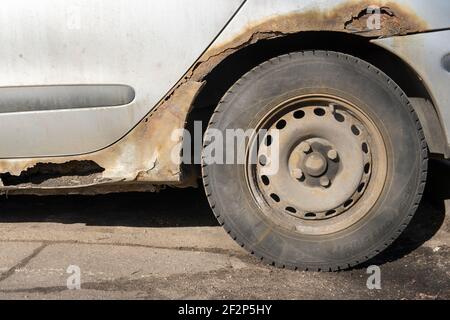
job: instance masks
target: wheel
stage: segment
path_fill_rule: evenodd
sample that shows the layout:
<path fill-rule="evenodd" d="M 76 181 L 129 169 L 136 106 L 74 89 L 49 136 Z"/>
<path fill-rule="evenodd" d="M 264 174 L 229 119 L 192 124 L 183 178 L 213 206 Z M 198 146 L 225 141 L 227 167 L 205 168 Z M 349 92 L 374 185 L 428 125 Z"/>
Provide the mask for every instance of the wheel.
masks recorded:
<path fill-rule="evenodd" d="M 368 260 L 387 248 L 404 230 L 415 213 L 425 186 L 427 170 L 427 147 L 420 123 L 406 96 L 396 84 L 377 68 L 357 58 L 336 52 L 308 51 L 281 56 L 261 64 L 240 79 L 224 96 L 214 114 L 204 138 L 203 161 L 203 176 L 206 193 L 217 219 L 237 242 L 265 262 L 283 268 L 323 271 L 332 271 L 350 268 Z M 218 144 L 217 133 L 238 132 L 240 128 L 248 134 L 244 144 L 242 161 L 216 161 L 224 158 L 232 151 L 240 151 L 226 139 Z M 218 157 L 216 147 L 224 146 L 222 158 Z"/>

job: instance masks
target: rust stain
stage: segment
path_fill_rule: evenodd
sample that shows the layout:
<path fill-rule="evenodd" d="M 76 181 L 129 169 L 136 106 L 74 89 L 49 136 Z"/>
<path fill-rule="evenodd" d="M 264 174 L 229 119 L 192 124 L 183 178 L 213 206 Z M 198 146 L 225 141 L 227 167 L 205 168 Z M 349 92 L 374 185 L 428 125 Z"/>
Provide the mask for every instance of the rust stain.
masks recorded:
<path fill-rule="evenodd" d="M 374 0 L 351 0 L 345 3 L 326 11 L 313 10 L 281 16 L 276 16 L 250 25 L 236 37 L 209 49 L 188 72 L 185 76 L 156 108 L 123 139 L 111 147 L 88 155 L 69 157 L 34 159 L 0 160 L 0 174 L 19 176 L 28 170 L 40 164 L 63 164 L 72 161 L 89 161 L 105 169 L 102 173 L 92 175 L 76 184 L 76 187 L 93 187 L 94 193 L 110 190 L 120 191 L 129 190 L 160 190 L 152 185 L 166 184 L 182 186 L 184 181 L 182 167 L 171 160 L 173 149 L 179 145 L 180 141 L 171 141 L 170 137 L 174 129 L 183 129 L 194 101 L 203 86 L 205 77 L 224 59 L 243 48 L 259 41 L 281 37 L 304 31 L 332 31 L 352 33 L 371 38 L 397 36 L 427 30 L 427 23 L 409 8 L 392 1 Z M 3 186 L 0 180 L 0 187 L 3 192 L 16 191 L 23 193 L 48 194 L 50 188 L 68 188 L 66 182 L 55 179 L 48 188 L 38 185 L 13 187 Z M 381 30 L 367 30 L 367 8 L 373 5 L 381 7 Z M 73 193 L 80 193 L 80 189 L 73 189 Z"/>
<path fill-rule="evenodd" d="M 80 162 L 88 161 L 105 170 L 100 173 L 89 176 L 91 180 L 83 179 L 76 187 L 85 187 L 103 184 L 123 183 L 132 182 L 136 183 L 169 184 L 179 184 L 182 180 L 182 173 L 181 166 L 175 163 L 171 158 L 173 150 L 180 145 L 179 141 L 172 141 L 171 136 L 174 129 L 184 129 L 187 116 L 190 110 L 192 103 L 203 84 L 199 82 L 188 81 L 172 94 L 171 99 L 165 101 L 126 136 L 120 141 L 109 148 L 87 155 L 67 157 L 7 160 L 0 160 L 0 173 L 18 177 L 35 167 L 53 166 L 57 164 L 65 164 L 74 161 Z M 37 188 L 44 189 L 62 187 L 66 188 L 71 186 L 66 182 L 67 176 L 65 180 L 53 179 L 51 186 L 43 185 L 25 185 L 17 187 L 2 186 L 3 191 L 28 188 L 36 188 L 36 193 L 40 193 Z M 127 186 L 122 190 L 137 190 L 135 186 Z M 146 190 L 149 188 L 139 187 L 138 190 Z"/>
<path fill-rule="evenodd" d="M 410 8 L 392 1 L 374 0 L 352 0 L 325 11 L 314 9 L 308 11 L 272 17 L 266 20 L 257 22 L 247 26 L 245 30 L 234 38 L 210 48 L 199 60 L 191 71 L 189 78 L 196 81 L 201 81 L 216 66 L 227 57 L 243 48 L 259 41 L 277 38 L 305 31 L 330 31 L 350 33 L 372 38 L 388 37 L 420 32 L 428 29 L 428 24 Z M 377 30 L 368 30 L 367 21 L 371 15 L 366 10 L 373 5 L 381 8 L 381 28 Z"/>

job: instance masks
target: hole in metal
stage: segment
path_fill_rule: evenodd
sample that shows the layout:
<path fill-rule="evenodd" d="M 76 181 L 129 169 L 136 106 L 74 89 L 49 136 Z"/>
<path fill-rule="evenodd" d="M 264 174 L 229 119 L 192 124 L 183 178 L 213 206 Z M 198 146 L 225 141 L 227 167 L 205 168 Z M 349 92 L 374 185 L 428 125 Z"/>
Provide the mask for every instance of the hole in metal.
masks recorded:
<path fill-rule="evenodd" d="M 59 164 L 53 163 L 39 163 L 16 176 L 9 173 L 0 174 L 1 182 L 6 186 L 18 186 L 24 184 L 40 185 L 52 179 L 60 179 L 72 177 L 79 180 L 83 181 L 87 184 L 93 183 L 96 176 L 106 170 L 93 161 L 73 161 Z"/>
<path fill-rule="evenodd" d="M 343 122 L 345 121 L 345 117 L 342 115 L 338 113 L 335 113 L 334 116 L 337 121 L 342 123 Z"/>
<path fill-rule="evenodd" d="M 295 208 L 291 207 L 286 207 L 286 211 L 290 212 L 291 213 L 295 213 L 293 214 L 297 213 L 297 210 Z"/>
<path fill-rule="evenodd" d="M 269 135 L 266 137 L 265 144 L 265 145 L 269 147 L 270 146 L 272 145 L 273 139 L 271 135 Z"/>
<path fill-rule="evenodd" d="M 326 112 L 324 109 L 320 108 L 316 108 L 314 111 L 315 115 L 319 116 L 323 116 L 327 113 Z"/>
<path fill-rule="evenodd" d="M 276 194 L 272 194 L 270 195 L 272 199 L 276 202 L 280 202 L 281 201 L 280 197 Z"/>
<path fill-rule="evenodd" d="M 331 210 L 327 212 L 326 215 L 326 216 L 330 216 L 336 214 L 336 210 Z"/>
<path fill-rule="evenodd" d="M 355 136 L 359 136 L 361 132 L 360 131 L 354 124 L 351 128 L 352 132 Z"/>
<path fill-rule="evenodd" d="M 279 130 L 281 130 L 285 128 L 287 124 L 288 123 L 284 120 L 281 120 L 277 123 L 276 128 Z"/>
<path fill-rule="evenodd" d="M 347 200 L 344 204 L 345 209 L 346 208 L 350 206 L 353 202 L 353 199 L 351 199 Z"/>
<path fill-rule="evenodd" d="M 264 185 L 268 186 L 270 183 L 270 179 L 266 176 L 265 175 L 261 177 L 261 179 L 264 184 Z"/>
<path fill-rule="evenodd" d="M 301 119 L 305 116 L 305 112 L 301 110 L 297 111 L 294 114 L 294 118 L 297 119 Z"/>
<path fill-rule="evenodd" d="M 365 187 L 365 183 L 361 183 L 361 184 L 358 188 L 358 192 L 361 193 L 364 189 Z"/>
<path fill-rule="evenodd" d="M 368 154 L 369 150 L 367 143 L 363 143 L 362 145 L 362 149 L 364 153 Z"/>

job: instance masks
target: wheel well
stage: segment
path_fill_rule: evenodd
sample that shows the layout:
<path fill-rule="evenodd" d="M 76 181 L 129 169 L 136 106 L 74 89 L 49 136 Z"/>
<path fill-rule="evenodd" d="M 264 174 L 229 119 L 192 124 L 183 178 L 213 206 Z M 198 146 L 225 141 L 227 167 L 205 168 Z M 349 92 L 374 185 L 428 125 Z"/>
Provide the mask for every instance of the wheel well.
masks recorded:
<path fill-rule="evenodd" d="M 279 55 L 304 50 L 328 50 L 346 53 L 364 60 L 379 68 L 395 81 L 410 98 L 419 98 L 431 102 L 431 97 L 421 79 L 411 67 L 398 57 L 384 49 L 371 43 L 369 38 L 338 32 L 303 32 L 278 38 L 259 41 L 242 49 L 225 59 L 218 65 L 203 79 L 206 83 L 194 102 L 194 106 L 188 118 L 188 127 L 195 121 L 202 121 L 206 124 L 209 120 L 214 110 L 224 95 L 233 84 L 246 73 L 261 63 Z M 425 132 L 428 144 L 433 146 L 433 153 L 442 154 L 446 153 L 446 146 L 445 137 L 442 125 L 439 120 L 440 128 L 439 133 L 436 137 L 436 130 L 431 133 Z M 435 115 L 434 119 L 440 119 L 435 107 L 430 103 Z M 437 128 L 435 123 L 423 127 Z M 420 117 L 422 121 L 427 121 L 427 117 Z"/>

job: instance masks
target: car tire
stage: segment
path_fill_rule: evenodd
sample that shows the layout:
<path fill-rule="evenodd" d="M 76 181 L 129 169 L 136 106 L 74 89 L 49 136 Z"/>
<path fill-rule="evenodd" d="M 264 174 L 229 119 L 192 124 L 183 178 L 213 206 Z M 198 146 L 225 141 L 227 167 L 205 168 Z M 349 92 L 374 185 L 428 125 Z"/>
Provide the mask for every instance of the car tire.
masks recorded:
<path fill-rule="evenodd" d="M 211 119 L 204 138 L 203 161 L 203 180 L 208 199 L 218 221 L 235 241 L 264 262 L 278 267 L 298 270 L 333 271 L 346 269 L 360 264 L 379 254 L 394 242 L 409 224 L 417 209 L 425 187 L 427 172 L 427 146 L 419 120 L 405 94 L 394 81 L 374 66 L 358 58 L 341 53 L 326 51 L 304 51 L 276 57 L 254 68 L 233 85 L 221 100 Z M 245 144 L 246 156 L 244 163 L 228 163 L 211 160 L 212 135 L 234 129 L 251 130 L 255 132 Z M 270 176 L 260 174 L 268 167 L 261 159 L 260 153 L 267 152 L 268 138 L 273 139 L 268 132 L 278 133 L 279 157 L 278 171 Z M 261 129 L 266 133 L 263 139 L 255 138 Z M 256 149 L 256 161 L 252 163 L 250 153 Z M 230 145 L 223 143 L 225 155 Z"/>

